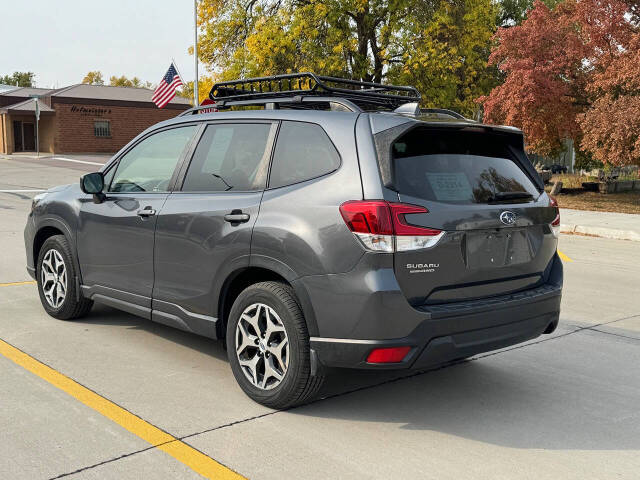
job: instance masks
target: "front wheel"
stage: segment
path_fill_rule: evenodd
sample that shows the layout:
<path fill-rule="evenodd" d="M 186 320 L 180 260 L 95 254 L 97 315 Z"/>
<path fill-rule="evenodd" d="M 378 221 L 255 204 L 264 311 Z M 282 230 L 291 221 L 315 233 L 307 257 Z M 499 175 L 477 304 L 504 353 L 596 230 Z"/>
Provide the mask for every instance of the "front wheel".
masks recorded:
<path fill-rule="evenodd" d="M 37 263 L 37 275 L 38 289 L 42 305 L 47 313 L 53 317 L 66 320 L 81 317 L 89 312 L 93 304 L 91 300 L 85 299 L 77 289 L 75 280 L 77 275 L 72 257 L 73 253 L 64 235 L 55 235 L 47 239 L 41 247 Z"/>
<path fill-rule="evenodd" d="M 309 337 L 304 317 L 291 287 L 283 283 L 270 281 L 254 284 L 246 289 L 237 297 L 230 312 L 226 335 L 227 351 L 233 373 L 238 383 L 245 393 L 255 401 L 271 408 L 285 409 L 311 400 L 319 390 L 323 382 L 323 376 L 311 376 Z"/>

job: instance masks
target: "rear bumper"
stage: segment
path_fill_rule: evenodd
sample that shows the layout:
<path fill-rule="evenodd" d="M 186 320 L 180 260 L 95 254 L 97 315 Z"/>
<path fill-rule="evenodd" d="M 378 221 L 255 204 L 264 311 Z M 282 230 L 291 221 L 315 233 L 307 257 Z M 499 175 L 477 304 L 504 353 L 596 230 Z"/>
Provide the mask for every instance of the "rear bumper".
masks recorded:
<path fill-rule="evenodd" d="M 375 328 L 369 331 L 369 338 L 333 338 L 329 335 L 322 335 L 324 319 L 318 318 L 321 335 L 311 338 L 311 346 L 318 361 L 322 366 L 373 369 L 423 369 L 530 340 L 544 333 L 551 333 L 558 325 L 562 288 L 562 264 L 556 256 L 550 269 L 546 284 L 533 289 L 486 299 L 414 308 L 395 299 L 391 288 L 385 291 L 384 296 L 377 309 L 365 309 L 371 325 L 386 325 L 381 329 Z M 374 348 L 410 346 L 411 350 L 401 363 L 371 364 L 366 361 L 368 355 Z M 366 320 L 343 318 L 354 326 L 352 333 L 360 330 Z M 383 331 L 389 336 L 385 338 L 376 334 Z M 406 334 L 402 331 L 409 325 L 413 326 Z M 401 335 L 388 335 L 393 329 Z M 355 303 L 355 295 L 351 301 Z"/>
<path fill-rule="evenodd" d="M 452 323 L 452 332 L 447 335 L 433 336 L 432 320 L 424 320 L 412 334 L 406 337 L 389 340 L 360 340 L 321 338 L 315 337 L 311 338 L 311 345 L 321 365 L 335 367 L 378 369 L 423 369 L 489 351 L 502 348 L 535 338 L 542 334 L 554 331 L 558 323 L 561 296 L 559 292 L 543 300 L 501 308 L 490 311 L 471 313 L 445 318 Z M 383 364 L 372 364 L 365 362 L 368 355 L 374 348 L 394 347 L 409 346 L 413 348 L 401 363 Z M 454 326 L 459 320 L 471 321 L 477 324 L 480 328 L 464 331 L 456 331 Z M 491 324 L 500 318 L 508 322 L 496 326 L 480 327 L 487 324 L 490 318 Z"/>

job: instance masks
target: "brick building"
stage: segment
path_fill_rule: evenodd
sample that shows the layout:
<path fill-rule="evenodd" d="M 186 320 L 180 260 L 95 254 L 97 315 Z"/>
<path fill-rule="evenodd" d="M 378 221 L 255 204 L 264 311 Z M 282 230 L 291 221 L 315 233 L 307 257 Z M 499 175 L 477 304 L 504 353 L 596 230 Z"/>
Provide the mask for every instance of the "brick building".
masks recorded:
<path fill-rule="evenodd" d="M 189 100 L 177 96 L 161 110 L 151 100 L 153 93 L 150 89 L 79 84 L 60 89 L 20 88 L 0 92 L 0 153 L 10 153 L 36 150 L 35 123 L 36 97 L 40 114 L 38 126 L 40 152 L 59 153 L 114 153 L 148 126 L 177 115 L 182 111 L 190 107 Z"/>

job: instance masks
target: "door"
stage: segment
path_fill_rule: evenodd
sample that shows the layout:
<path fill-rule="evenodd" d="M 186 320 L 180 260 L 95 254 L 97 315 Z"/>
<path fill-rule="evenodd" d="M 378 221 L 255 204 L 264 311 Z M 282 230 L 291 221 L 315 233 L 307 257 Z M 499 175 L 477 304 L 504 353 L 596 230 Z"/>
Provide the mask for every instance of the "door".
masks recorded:
<path fill-rule="evenodd" d="M 23 123 L 23 127 L 24 149 L 26 151 L 36 151 L 35 142 L 35 128 L 33 123 Z"/>
<path fill-rule="evenodd" d="M 197 126 L 192 125 L 165 129 L 147 136 L 126 152 L 118 161 L 115 172 L 109 185 L 105 186 L 106 200 L 96 205 L 88 195 L 82 199 L 77 237 L 78 255 L 85 288 L 90 288 L 96 293 L 149 308 L 153 284 L 153 267 L 154 235 L 157 217 L 167 198 L 179 164 L 195 133 Z"/>
<path fill-rule="evenodd" d="M 181 327 L 211 337 L 218 305 L 215 293 L 232 270 L 248 266 L 252 232 L 257 216 L 268 173 L 269 160 L 277 124 L 270 122 L 241 123 L 210 123 L 201 135 L 190 163 L 179 179 L 181 186 L 171 193 L 158 218 L 155 254 L 155 281 L 153 295 L 154 320 L 157 312 L 164 312 L 179 317 L 189 325 Z"/>
<path fill-rule="evenodd" d="M 14 148 L 14 152 L 20 152 L 24 150 L 23 145 L 23 138 L 22 121 L 13 121 L 13 126 Z"/>
<path fill-rule="evenodd" d="M 397 236 L 394 260 L 396 277 L 408 300 L 413 304 L 453 302 L 506 294 L 534 287 L 544 282 L 544 275 L 555 253 L 557 242 L 550 225 L 554 220 L 557 211 L 549 205 L 549 200 L 523 168 L 524 152 L 516 150 L 505 135 L 480 131 L 464 131 L 459 129 L 418 127 L 391 142 L 392 168 L 399 201 L 412 207 L 400 217 L 406 231 Z"/>

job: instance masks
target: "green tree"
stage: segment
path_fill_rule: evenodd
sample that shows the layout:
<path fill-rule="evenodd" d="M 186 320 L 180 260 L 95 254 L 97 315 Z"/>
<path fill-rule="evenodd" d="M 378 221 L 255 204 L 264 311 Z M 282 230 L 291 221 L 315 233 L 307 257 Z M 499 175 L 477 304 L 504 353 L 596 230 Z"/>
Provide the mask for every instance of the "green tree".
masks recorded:
<path fill-rule="evenodd" d="M 466 115 L 474 115 L 478 108 L 473 99 L 490 91 L 497 81 L 497 69 L 487 66 L 492 36 L 497 27 L 498 9 L 493 0 L 227 0 L 201 0 L 199 4 L 199 22 L 200 28 L 199 57 L 210 69 L 216 81 L 310 70 L 316 73 L 376 82 L 389 81 L 414 84 L 423 92 L 426 106 L 455 108 Z"/>
<path fill-rule="evenodd" d="M 499 26 L 506 27 L 518 25 L 524 21 L 529 11 L 533 8 L 534 0 L 499 0 Z M 563 0 L 543 0 L 543 2 L 548 8 L 553 8 Z M 634 2 L 638 0 L 627 0 L 630 2 Z"/>
<path fill-rule="evenodd" d="M 21 87 L 35 87 L 35 74 L 32 72 L 14 72 L 13 74 L 9 75 L 0 76 L 0 84 L 11 85 Z"/>
<path fill-rule="evenodd" d="M 424 23 L 416 22 L 403 35 L 401 48 L 402 56 L 390 67 L 388 76 L 393 82 L 414 85 L 420 90 L 423 96 L 423 106 L 449 108 L 473 118 L 480 117 L 480 108 L 475 99 L 485 94 L 498 84 L 498 68 L 488 66 L 487 62 L 499 12 L 493 0 L 447 0 L 442 2 L 429 21 Z"/>
<path fill-rule="evenodd" d="M 135 76 L 130 79 L 123 75 L 119 77 L 115 76 L 110 77 L 109 85 L 112 86 L 126 87 L 145 88 L 151 88 L 154 86 L 148 81 L 144 82 Z"/>
<path fill-rule="evenodd" d="M 200 47 L 200 59 L 220 70 L 223 78 L 269 74 L 312 69 L 319 73 L 346 76 L 367 81 L 381 81 L 396 35 L 411 16 L 428 9 L 434 1 L 428 0 L 417 2 L 409 0 L 232 0 L 225 2 L 218 0 L 202 0 L 199 7 L 199 21 L 202 31 Z"/>
<path fill-rule="evenodd" d="M 102 72 L 98 71 L 89 71 L 82 81 L 83 84 L 100 85 L 104 85 L 104 81 L 103 77 Z"/>

